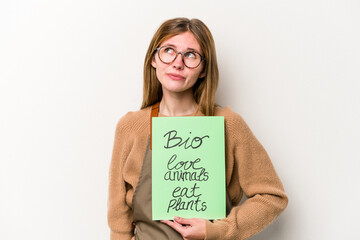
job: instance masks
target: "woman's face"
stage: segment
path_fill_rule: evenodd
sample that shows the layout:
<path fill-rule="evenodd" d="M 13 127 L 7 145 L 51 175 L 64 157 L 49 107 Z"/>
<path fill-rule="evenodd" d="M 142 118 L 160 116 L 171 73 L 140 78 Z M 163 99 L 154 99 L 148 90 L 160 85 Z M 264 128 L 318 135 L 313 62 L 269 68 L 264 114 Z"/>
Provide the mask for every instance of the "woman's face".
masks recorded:
<path fill-rule="evenodd" d="M 156 75 L 162 86 L 163 92 L 164 94 L 169 93 L 182 93 L 186 92 L 191 91 L 198 78 L 204 77 L 206 75 L 202 71 L 204 67 L 204 61 L 196 68 L 191 69 L 185 66 L 182 60 L 181 54 L 178 54 L 176 58 L 173 62 L 167 64 L 162 62 L 159 58 L 157 52 L 153 59 L 151 64 L 156 70 Z M 194 36 L 191 32 L 188 31 L 181 34 L 173 36 L 162 43 L 159 47 L 166 46 L 170 46 L 175 49 L 175 51 L 185 52 L 191 50 L 200 53 L 203 57 L 203 53 L 199 44 Z"/>

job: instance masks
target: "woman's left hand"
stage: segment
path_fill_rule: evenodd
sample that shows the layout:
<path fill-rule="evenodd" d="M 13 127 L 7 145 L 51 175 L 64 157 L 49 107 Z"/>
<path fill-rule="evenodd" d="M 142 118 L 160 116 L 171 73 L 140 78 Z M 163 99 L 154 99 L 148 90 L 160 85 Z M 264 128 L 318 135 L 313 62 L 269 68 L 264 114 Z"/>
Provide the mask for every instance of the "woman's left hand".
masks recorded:
<path fill-rule="evenodd" d="M 164 220 L 160 222 L 162 222 L 169 225 L 171 227 L 181 234 L 181 235 L 184 239 L 185 240 L 203 240 L 205 239 L 206 229 L 206 221 L 205 219 L 195 218 L 185 218 L 175 217 L 173 222 L 168 220 Z"/>

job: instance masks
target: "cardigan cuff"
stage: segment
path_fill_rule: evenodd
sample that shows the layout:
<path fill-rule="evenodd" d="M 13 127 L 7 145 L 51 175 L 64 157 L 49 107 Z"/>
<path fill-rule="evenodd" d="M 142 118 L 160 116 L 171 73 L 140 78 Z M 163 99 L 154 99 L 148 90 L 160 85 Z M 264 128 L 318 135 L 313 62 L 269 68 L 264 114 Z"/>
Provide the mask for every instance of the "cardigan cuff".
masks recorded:
<path fill-rule="evenodd" d="M 224 236 L 225 232 L 224 231 L 226 228 L 225 223 L 219 221 L 211 222 L 208 220 L 206 220 L 206 233 L 205 240 L 212 240 L 225 239 Z"/>
<path fill-rule="evenodd" d="M 135 240 L 135 237 L 131 234 L 122 234 L 115 232 L 111 231 L 110 234 L 110 240 Z"/>

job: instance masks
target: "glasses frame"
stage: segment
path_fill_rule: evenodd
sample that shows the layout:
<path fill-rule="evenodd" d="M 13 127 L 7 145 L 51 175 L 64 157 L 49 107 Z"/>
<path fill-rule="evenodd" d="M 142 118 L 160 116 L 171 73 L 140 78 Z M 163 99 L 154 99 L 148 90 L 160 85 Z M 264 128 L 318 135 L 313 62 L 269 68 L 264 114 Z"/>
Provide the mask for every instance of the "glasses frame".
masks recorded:
<path fill-rule="evenodd" d="M 161 62 L 166 63 L 164 64 L 169 64 L 173 62 L 174 62 L 180 52 L 181 55 L 183 64 L 188 68 L 193 69 L 198 68 L 196 67 L 200 66 L 201 62 L 203 61 L 205 62 L 206 60 L 201 54 L 195 51 L 188 51 L 184 52 L 176 51 L 173 47 L 169 46 L 165 46 L 167 45 L 157 48 L 156 49 L 158 56 Z M 201 60 L 198 65 L 194 67 L 190 67 L 185 64 L 184 58 L 184 54 L 188 52 L 194 52 L 200 55 L 201 59 Z M 168 62 L 163 61 L 160 56 L 160 49 L 165 48 L 163 47 L 168 47 L 173 48 L 176 53 L 174 59 L 172 61 Z"/>

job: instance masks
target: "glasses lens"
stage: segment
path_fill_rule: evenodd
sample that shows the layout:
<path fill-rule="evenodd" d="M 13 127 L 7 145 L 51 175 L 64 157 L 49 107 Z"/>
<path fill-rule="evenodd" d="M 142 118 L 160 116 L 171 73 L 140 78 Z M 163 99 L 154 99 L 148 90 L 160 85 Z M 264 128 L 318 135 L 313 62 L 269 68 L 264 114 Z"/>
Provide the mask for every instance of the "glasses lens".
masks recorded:
<path fill-rule="evenodd" d="M 173 48 L 169 47 L 162 47 L 161 49 L 160 47 L 159 54 L 160 60 L 166 63 L 170 63 L 171 62 L 175 59 L 176 55 L 176 51 Z"/>
<path fill-rule="evenodd" d="M 170 63 L 176 59 L 177 53 L 174 48 L 166 46 L 159 48 L 159 57 L 162 62 L 166 63 Z M 190 51 L 183 53 L 184 57 L 183 60 L 185 65 L 190 68 L 194 68 L 198 66 L 200 64 L 201 60 L 201 56 L 199 53 L 191 51 Z"/>
<path fill-rule="evenodd" d="M 201 61 L 201 55 L 195 52 L 189 52 L 191 51 L 184 53 L 184 62 L 186 66 L 190 68 L 194 68 L 198 66 L 199 65 Z"/>

